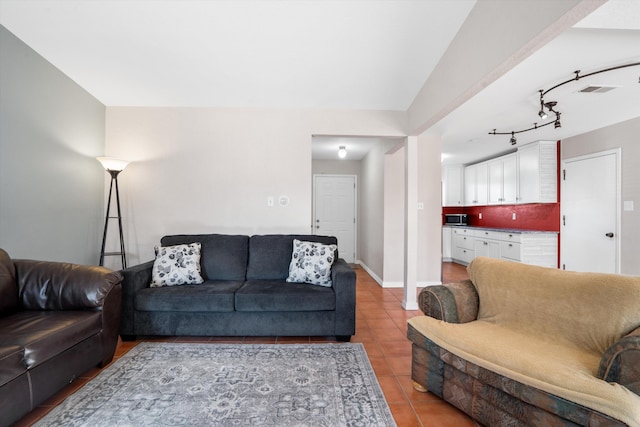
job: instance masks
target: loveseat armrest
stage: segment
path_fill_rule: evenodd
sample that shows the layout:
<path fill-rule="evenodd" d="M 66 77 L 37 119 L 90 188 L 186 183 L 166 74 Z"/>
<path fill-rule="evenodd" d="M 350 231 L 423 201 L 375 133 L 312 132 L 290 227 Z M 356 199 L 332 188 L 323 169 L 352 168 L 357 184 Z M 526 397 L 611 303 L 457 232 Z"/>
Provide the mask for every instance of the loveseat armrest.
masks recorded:
<path fill-rule="evenodd" d="M 420 310 L 426 315 L 441 320 L 451 323 L 466 323 L 475 320 L 477 317 L 479 305 L 479 299 L 477 291 L 470 280 L 465 280 L 446 284 L 426 287 L 420 292 L 418 300 Z"/>
<path fill-rule="evenodd" d="M 332 266 L 331 277 L 336 299 L 335 326 L 335 335 L 346 339 L 355 333 L 355 318 L 356 296 L 356 276 L 355 272 L 347 262 L 343 258 L 338 258 Z"/>
<path fill-rule="evenodd" d="M 122 311 L 120 331 L 123 336 L 132 335 L 136 335 L 135 326 L 135 297 L 138 291 L 149 286 L 152 276 L 152 268 L 155 261 L 152 260 L 147 262 L 130 267 L 122 270 L 123 277 L 122 288 Z"/>
<path fill-rule="evenodd" d="M 598 378 L 602 379 L 608 382 L 614 382 L 623 385 L 636 394 L 640 395 L 640 326 L 630 333 L 623 337 L 607 349 L 601 359 L 598 374 Z"/>

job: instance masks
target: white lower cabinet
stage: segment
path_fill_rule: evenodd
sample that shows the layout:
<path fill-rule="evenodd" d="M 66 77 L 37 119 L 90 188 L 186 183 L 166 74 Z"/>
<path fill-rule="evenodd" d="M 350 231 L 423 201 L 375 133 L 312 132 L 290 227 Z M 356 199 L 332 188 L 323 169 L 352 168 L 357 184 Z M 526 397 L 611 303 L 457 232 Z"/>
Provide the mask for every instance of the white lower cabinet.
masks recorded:
<path fill-rule="evenodd" d="M 475 229 L 471 227 L 452 228 L 452 261 L 467 265 L 475 256 L 483 256 L 492 258 L 501 259 L 548 267 L 557 268 L 558 246 L 557 233 L 549 232 L 521 231 L 507 231 L 480 229 Z"/>

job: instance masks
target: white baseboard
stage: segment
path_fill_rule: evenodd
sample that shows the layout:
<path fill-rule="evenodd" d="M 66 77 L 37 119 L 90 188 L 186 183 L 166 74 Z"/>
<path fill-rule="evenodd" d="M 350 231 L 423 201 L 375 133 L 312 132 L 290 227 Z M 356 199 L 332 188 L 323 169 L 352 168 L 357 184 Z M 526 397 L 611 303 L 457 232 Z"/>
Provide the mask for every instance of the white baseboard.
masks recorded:
<path fill-rule="evenodd" d="M 378 276 L 364 263 L 360 260 L 356 260 L 356 264 L 358 264 L 383 288 L 404 288 L 404 282 L 390 281 L 384 281 Z M 415 285 L 419 288 L 423 288 L 423 287 L 440 285 L 443 283 L 439 281 L 435 282 L 429 281 L 419 282 Z"/>

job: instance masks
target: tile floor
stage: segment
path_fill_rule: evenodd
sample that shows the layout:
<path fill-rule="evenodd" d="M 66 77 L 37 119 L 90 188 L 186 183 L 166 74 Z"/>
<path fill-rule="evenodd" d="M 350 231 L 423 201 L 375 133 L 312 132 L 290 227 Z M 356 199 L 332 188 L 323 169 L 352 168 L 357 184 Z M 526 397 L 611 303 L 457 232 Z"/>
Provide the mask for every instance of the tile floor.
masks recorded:
<path fill-rule="evenodd" d="M 449 426 L 462 427 L 468 426 L 475 427 L 480 426 L 459 410 L 432 394 L 415 392 L 410 376 L 411 367 L 411 345 L 406 336 L 406 321 L 413 316 L 420 315 L 420 311 L 406 311 L 402 309 L 403 289 L 382 289 L 363 268 L 356 267 L 357 279 L 357 311 L 356 332 L 351 341 L 363 343 L 398 427 L 445 427 Z M 320 337 L 267 337 L 263 338 L 241 337 L 161 337 L 156 340 L 178 342 L 212 342 L 279 343 L 324 342 L 331 340 Z M 16 426 L 30 426 L 101 371 L 97 368 L 89 371 L 19 421 Z M 443 263 L 443 282 L 450 282 L 468 278 L 465 268 L 457 264 Z M 119 343 L 116 351 L 115 360 L 123 355 L 140 341 Z"/>

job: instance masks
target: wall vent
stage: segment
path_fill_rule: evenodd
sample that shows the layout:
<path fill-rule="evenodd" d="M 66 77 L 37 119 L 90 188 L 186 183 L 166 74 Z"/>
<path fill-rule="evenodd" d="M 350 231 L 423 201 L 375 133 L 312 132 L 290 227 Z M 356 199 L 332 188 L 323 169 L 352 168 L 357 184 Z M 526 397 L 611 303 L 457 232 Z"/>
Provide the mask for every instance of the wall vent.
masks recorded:
<path fill-rule="evenodd" d="M 588 86 L 580 90 L 579 92 L 584 93 L 603 93 L 608 92 L 616 88 L 615 86 L 599 86 L 591 85 L 593 86 Z"/>

